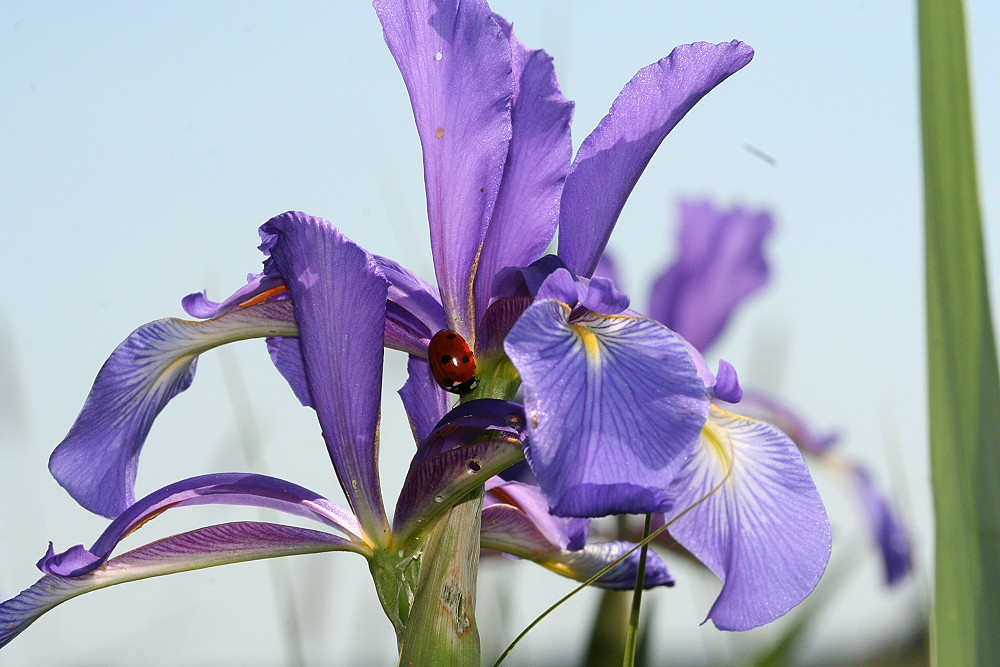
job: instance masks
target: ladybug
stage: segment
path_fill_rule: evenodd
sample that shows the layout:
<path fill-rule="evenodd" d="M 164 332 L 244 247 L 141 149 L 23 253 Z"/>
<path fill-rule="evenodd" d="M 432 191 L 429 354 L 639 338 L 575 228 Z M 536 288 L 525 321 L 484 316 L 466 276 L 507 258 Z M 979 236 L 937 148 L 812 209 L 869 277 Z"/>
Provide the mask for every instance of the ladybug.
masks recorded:
<path fill-rule="evenodd" d="M 446 329 L 438 332 L 431 338 L 428 349 L 428 358 L 432 374 L 437 383 L 445 390 L 457 394 L 464 394 L 473 390 L 478 382 L 476 375 L 476 363 L 472 350 L 464 338 L 454 330 Z"/>

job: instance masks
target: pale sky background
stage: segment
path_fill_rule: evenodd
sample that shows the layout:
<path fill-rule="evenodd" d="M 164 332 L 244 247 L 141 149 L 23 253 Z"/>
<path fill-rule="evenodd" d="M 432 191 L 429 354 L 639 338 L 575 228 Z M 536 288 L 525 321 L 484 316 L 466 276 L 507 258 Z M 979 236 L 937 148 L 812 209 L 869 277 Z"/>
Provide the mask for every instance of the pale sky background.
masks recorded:
<path fill-rule="evenodd" d="M 7 280 L 0 309 L 0 597 L 9 597 L 38 579 L 34 565 L 51 539 L 59 550 L 95 539 L 107 522 L 80 509 L 46 473 L 47 456 L 72 423 L 102 362 L 131 329 L 154 318 L 182 315 L 180 297 L 206 287 L 214 298 L 226 296 L 260 265 L 256 227 L 277 213 L 294 208 L 330 219 L 357 242 L 432 279 L 418 142 L 404 88 L 368 2 L 7 2 L 0 3 L 0 200 Z M 802 661 L 857 657 L 874 646 L 904 641 L 926 604 L 931 541 L 924 337 L 921 169 L 914 5 L 903 1 L 594 2 L 495 0 L 493 8 L 513 21 L 521 41 L 552 53 L 566 95 L 577 102 L 573 143 L 580 144 L 633 73 L 683 43 L 741 38 L 756 48 L 756 59 L 703 100 L 666 140 L 632 195 L 610 244 L 635 305 L 644 309 L 648 285 L 673 255 L 677 199 L 690 195 L 773 210 L 779 227 L 768 249 L 774 284 L 746 305 L 714 352 L 738 366 L 744 385 L 776 392 L 806 412 L 817 428 L 840 431 L 844 456 L 865 462 L 896 499 L 915 534 L 917 573 L 909 583 L 887 592 L 853 497 L 831 473 L 815 471 L 834 524 L 835 550 L 818 624 L 809 631 Z M 120 586 L 72 600 L 46 615 L 0 654 L 0 665 L 275 665 L 293 662 L 282 620 L 291 590 L 304 659 L 312 665 L 392 664 L 395 655 L 391 627 L 378 606 L 363 558 L 327 554 L 206 570 Z M 206 471 L 248 470 L 283 477 L 339 500 L 341 495 L 311 412 L 298 406 L 257 340 L 213 352 L 202 358 L 194 387 L 167 407 L 148 440 L 137 480 L 140 494 Z M 655 609 L 655 656 L 665 664 L 724 663 L 766 646 L 786 625 L 734 636 L 700 624 L 718 588 L 712 577 L 671 559 L 679 585 L 647 597 Z M 997 302 L 998 214 L 998 2 L 978 0 L 968 3 L 981 185 L 994 308 Z M 486 564 L 479 594 L 485 659 L 490 661 L 524 625 L 572 584 L 527 562 Z M 596 593 L 587 591 L 537 628 L 508 664 L 574 663 L 582 652 Z M 392 506 L 414 446 L 394 392 L 404 381 L 402 355 L 387 353 L 382 435 L 383 486 Z M 125 547 L 221 520 L 260 519 L 256 510 L 195 508 L 169 513 L 130 538 Z"/>

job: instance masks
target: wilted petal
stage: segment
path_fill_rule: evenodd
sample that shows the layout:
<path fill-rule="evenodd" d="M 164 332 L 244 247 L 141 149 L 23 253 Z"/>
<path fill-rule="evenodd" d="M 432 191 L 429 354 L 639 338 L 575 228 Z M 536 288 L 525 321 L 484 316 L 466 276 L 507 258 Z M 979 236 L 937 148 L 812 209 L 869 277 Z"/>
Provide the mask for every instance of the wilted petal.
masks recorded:
<path fill-rule="evenodd" d="M 526 266 L 543 255 L 554 235 L 558 218 L 559 201 L 572 154 L 570 129 L 574 104 L 562 95 L 550 56 L 542 50 L 529 50 L 514 37 L 511 25 L 501 17 L 494 16 L 511 41 L 515 89 L 511 111 L 512 135 L 502 182 L 477 269 L 476 292 L 477 315 L 481 320 L 492 295 L 493 278 L 500 269 L 509 266 Z"/>
<path fill-rule="evenodd" d="M 534 562 L 563 576 L 579 581 L 585 581 L 616 560 L 635 545 L 627 542 L 594 543 L 577 550 L 564 549 L 552 544 L 531 519 L 518 508 L 507 504 L 494 504 L 483 509 L 481 536 L 481 545 L 485 548 L 503 552 Z M 614 590 L 629 589 L 634 587 L 638 569 L 638 549 L 597 580 L 594 585 Z M 644 587 L 648 589 L 660 585 L 672 586 L 674 582 L 661 558 L 650 550 L 647 559 Z"/>
<path fill-rule="evenodd" d="M 115 517 L 134 502 L 134 485 L 140 450 L 155 418 L 172 398 L 190 386 L 199 354 L 219 345 L 248 338 L 298 334 L 290 301 L 277 301 L 233 310 L 214 320 L 195 322 L 170 318 L 152 322 L 139 327 L 114 351 L 99 372 L 81 413 L 66 436 L 51 455 L 49 467 L 54 477 L 85 508 L 106 517 Z"/>
<path fill-rule="evenodd" d="M 164 487 L 146 496 L 131 506 L 112 522 L 90 549 L 78 545 L 62 553 L 54 553 L 51 543 L 47 554 L 38 563 L 39 569 L 48 574 L 67 576 L 80 576 L 93 570 L 107 560 L 120 541 L 143 525 L 169 509 L 187 505 L 221 504 L 263 507 L 318 521 L 341 531 L 357 543 L 359 551 L 366 549 L 360 537 L 360 528 L 355 517 L 327 499 L 309 490 L 284 480 L 261 475 L 238 473 L 218 473 L 190 478 Z"/>
<path fill-rule="evenodd" d="M 344 538 L 313 530 L 260 522 L 238 522 L 207 527 L 160 540 L 112 559 L 98 569 L 80 577 L 44 576 L 38 582 L 15 597 L 0 604 L 0 647 L 4 646 L 43 614 L 59 604 L 84 593 L 121 583 L 219 565 L 289 555 L 342 550 L 360 552 L 359 545 Z"/>
<path fill-rule="evenodd" d="M 878 546 L 882 557 L 887 585 L 893 585 L 902 580 L 912 570 L 912 549 L 909 536 L 905 527 L 893 508 L 888 498 L 877 489 L 867 471 L 857 466 L 851 468 L 864 507 L 870 530 Z"/>
<path fill-rule="evenodd" d="M 476 265 L 499 189 L 511 134 L 510 104 L 514 91 L 510 42 L 493 17 L 486 1 L 377 0 L 374 4 L 384 30 L 385 39 L 399 67 L 408 90 L 423 150 L 428 213 L 437 280 L 451 327 L 474 345 L 476 317 L 474 312 L 473 285 Z"/>
<path fill-rule="evenodd" d="M 559 228 L 559 254 L 578 275 L 591 277 L 626 200 L 654 152 L 668 133 L 703 96 L 751 60 L 754 51 L 744 42 L 735 41 L 719 44 L 698 43 L 678 47 L 667 57 L 639 71 L 620 93 L 609 113 L 580 147 L 563 191 Z"/>
<path fill-rule="evenodd" d="M 451 449 L 413 464 L 409 470 L 397 503 L 394 519 L 393 529 L 399 544 L 405 544 L 412 536 L 430 527 L 435 520 L 477 488 L 481 488 L 486 480 L 523 458 L 520 439 L 505 433 L 488 440 Z"/>
<path fill-rule="evenodd" d="M 672 506 L 670 494 L 664 491 L 691 450 L 706 419 L 709 405 L 705 387 L 682 340 L 657 322 L 629 316 L 603 316 L 585 311 L 572 317 L 569 306 L 552 300 L 537 301 L 525 312 L 506 339 L 505 349 L 522 377 L 529 436 L 526 454 L 554 513 L 565 516 L 600 516 L 609 514 L 665 511 Z"/>
<path fill-rule="evenodd" d="M 298 212 L 288 212 L 271 219 L 261 227 L 264 249 L 290 289 L 299 328 L 299 339 L 310 393 L 331 458 L 347 498 L 369 537 L 377 543 L 383 539 L 388 528 L 383 506 L 377 467 L 377 432 L 380 410 L 385 313 L 388 284 L 371 255 L 342 235 L 330 222 Z"/>
<path fill-rule="evenodd" d="M 680 254 L 676 261 L 655 283 L 651 295 L 649 315 L 679 333 L 701 351 L 705 351 L 724 328 L 734 310 L 746 297 L 766 284 L 769 276 L 768 264 L 763 254 L 763 243 L 774 227 L 771 215 L 767 211 L 753 212 L 739 207 L 726 211 L 716 208 L 710 202 L 681 202 Z"/>
<path fill-rule="evenodd" d="M 699 445 L 669 489 L 676 497 L 676 503 L 668 518 L 677 517 L 670 529 L 672 536 L 723 580 L 723 588 L 708 615 L 719 629 L 746 630 L 771 622 L 798 604 L 815 588 L 826 567 L 831 549 L 831 532 L 825 510 L 800 453 L 788 437 L 770 424 L 742 417 L 713 406 Z"/>

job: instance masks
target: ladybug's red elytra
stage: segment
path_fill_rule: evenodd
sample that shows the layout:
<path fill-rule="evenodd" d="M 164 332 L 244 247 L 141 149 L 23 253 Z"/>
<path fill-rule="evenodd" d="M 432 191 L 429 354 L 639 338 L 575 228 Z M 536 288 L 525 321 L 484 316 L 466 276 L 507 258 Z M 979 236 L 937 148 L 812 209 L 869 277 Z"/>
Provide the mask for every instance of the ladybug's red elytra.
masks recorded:
<path fill-rule="evenodd" d="M 434 379 L 444 390 L 457 394 L 464 394 L 473 390 L 477 385 L 476 364 L 472 350 L 464 338 L 454 330 L 446 329 L 438 332 L 431 338 L 428 349 L 428 359 Z"/>

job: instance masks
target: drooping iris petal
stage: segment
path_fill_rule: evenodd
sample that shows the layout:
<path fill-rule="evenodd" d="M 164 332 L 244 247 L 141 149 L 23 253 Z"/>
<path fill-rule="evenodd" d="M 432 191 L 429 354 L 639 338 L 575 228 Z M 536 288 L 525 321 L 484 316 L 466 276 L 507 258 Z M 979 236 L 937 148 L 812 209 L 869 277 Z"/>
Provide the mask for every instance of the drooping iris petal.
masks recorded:
<path fill-rule="evenodd" d="M 677 517 L 670 529 L 672 536 L 723 580 L 722 590 L 707 616 L 722 630 L 747 630 L 773 621 L 801 602 L 816 586 L 826 567 L 831 551 L 831 534 L 826 512 L 799 451 L 787 436 L 768 423 L 741 417 L 714 406 L 698 446 L 668 490 L 676 496 L 676 504 L 666 518 Z"/>
<path fill-rule="evenodd" d="M 563 576 L 579 581 L 585 581 L 616 560 L 635 545 L 627 542 L 593 543 L 576 550 L 564 549 L 552 543 L 533 520 L 518 507 L 502 503 L 496 503 L 484 508 L 482 516 L 481 543 L 483 548 L 495 550 L 534 562 Z M 594 584 L 603 588 L 620 590 L 634 587 L 638 569 L 638 550 L 600 577 Z M 672 586 L 674 582 L 665 564 L 655 552 L 649 551 L 643 585 L 646 589 L 662 585 Z"/>
<path fill-rule="evenodd" d="M 297 212 L 289 212 L 271 219 L 261 229 L 265 249 L 291 290 L 305 370 L 311 396 L 339 481 L 368 538 L 379 544 L 389 528 L 382 503 L 377 464 L 377 441 L 383 358 L 383 335 L 388 285 L 372 257 L 325 220 Z"/>
<path fill-rule="evenodd" d="M 478 264 L 475 291 L 478 318 L 482 319 L 492 293 L 493 279 L 500 269 L 509 266 L 525 266 L 542 256 L 555 234 L 561 193 L 572 155 L 570 128 L 574 104 L 562 95 L 550 56 L 542 50 L 529 50 L 514 37 L 511 24 L 501 17 L 493 15 L 510 40 L 515 88 L 511 111 L 512 136 L 499 193 Z"/>
<path fill-rule="evenodd" d="M 887 585 L 893 585 L 902 580 L 912 569 L 912 549 L 909 536 L 905 527 L 886 496 L 879 491 L 867 471 L 854 465 L 851 470 L 864 507 L 869 528 L 881 553 Z"/>
<path fill-rule="evenodd" d="M 476 317 L 473 290 L 476 266 L 499 189 L 511 134 L 510 104 L 514 91 L 510 44 L 484 0 L 377 0 L 374 5 L 383 27 L 385 39 L 399 67 L 408 90 L 423 151 L 428 213 L 436 275 L 450 326 L 474 345 Z"/>
<path fill-rule="evenodd" d="M 570 307 L 553 300 L 537 301 L 525 312 L 506 339 L 505 349 L 522 377 L 529 438 L 526 453 L 555 514 L 566 516 L 600 516 L 609 514 L 663 511 L 671 507 L 672 496 L 664 490 L 694 445 L 705 421 L 709 403 L 704 386 L 681 338 L 657 322 L 629 316 L 603 316 L 585 311 L 572 316 Z"/>
<path fill-rule="evenodd" d="M 334 551 L 348 551 L 361 552 L 362 546 L 347 539 L 320 531 L 260 522 L 238 522 L 207 527 L 159 540 L 112 559 L 93 572 L 77 577 L 47 575 L 15 597 L 0 604 L 0 649 L 47 611 L 78 595 L 117 584 L 186 571 L 226 564 L 288 555 Z"/>
<path fill-rule="evenodd" d="M 334 503 L 316 493 L 287 481 L 262 475 L 239 473 L 221 473 L 194 477 L 164 487 L 146 496 L 128 508 L 110 524 L 90 549 L 78 545 L 57 555 L 50 544 L 48 553 L 38 562 L 38 567 L 47 574 L 67 576 L 79 576 L 94 570 L 106 561 L 119 542 L 138 528 L 169 509 L 181 506 L 211 504 L 223 504 L 264 507 L 315 520 L 337 529 L 366 549 L 360 537 L 360 527 L 355 517 Z"/>
<path fill-rule="evenodd" d="M 763 243 L 774 227 L 773 219 L 767 211 L 755 212 L 739 207 L 726 211 L 718 208 L 706 201 L 683 201 L 681 207 L 680 253 L 674 264 L 654 283 L 649 310 L 650 316 L 678 332 L 703 353 L 720 334 L 734 310 L 745 298 L 765 285 L 769 277 L 768 265 L 763 253 Z"/>
<path fill-rule="evenodd" d="M 512 506 L 523 512 L 551 545 L 570 550 L 580 550 L 585 544 L 589 535 L 590 519 L 557 517 L 549 512 L 548 500 L 538 487 L 534 485 L 515 481 L 507 481 L 498 477 L 487 482 L 484 508 L 496 504 L 503 504 Z"/>
<path fill-rule="evenodd" d="M 48 467 L 56 479 L 85 509 L 110 518 L 116 516 L 134 502 L 134 487 L 139 454 L 155 418 L 172 398 L 189 387 L 193 379 L 197 355 L 219 345 L 248 338 L 298 334 L 290 301 L 277 301 L 233 310 L 214 320 L 195 322 L 170 318 L 151 322 L 136 329 L 111 355 L 99 372 L 80 414 L 67 435 L 51 455 Z"/>
<path fill-rule="evenodd" d="M 667 134 L 702 97 L 752 59 L 753 51 L 746 43 L 735 41 L 719 44 L 697 43 L 675 48 L 669 56 L 639 71 L 620 93 L 609 113 L 581 145 L 563 191 L 559 227 L 559 254 L 578 275 L 591 277 L 626 200 L 651 157 Z"/>

